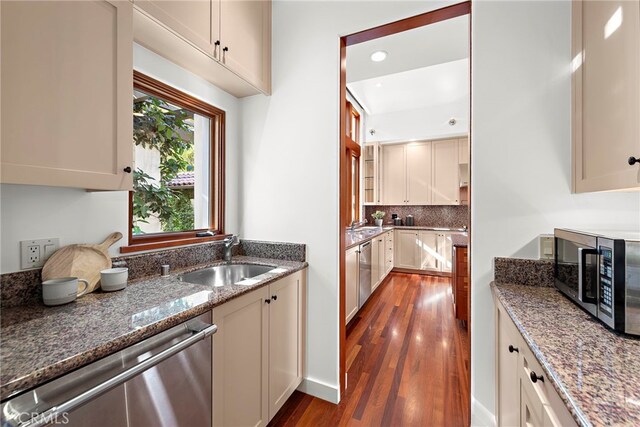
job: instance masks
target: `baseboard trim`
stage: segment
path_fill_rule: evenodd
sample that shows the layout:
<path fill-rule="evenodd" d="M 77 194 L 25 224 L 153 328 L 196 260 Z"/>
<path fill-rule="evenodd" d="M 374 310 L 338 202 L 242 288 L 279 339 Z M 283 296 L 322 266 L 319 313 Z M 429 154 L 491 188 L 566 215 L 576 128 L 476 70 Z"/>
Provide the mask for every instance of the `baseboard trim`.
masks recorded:
<path fill-rule="evenodd" d="M 309 378 L 305 378 L 297 389 L 302 392 L 327 401 L 335 404 L 339 403 L 339 391 L 338 387 L 334 386 L 315 380 Z"/>
<path fill-rule="evenodd" d="M 429 276 L 446 277 L 452 277 L 452 273 L 448 272 L 443 272 L 428 270 L 418 270 L 395 267 L 392 270 L 392 272 L 410 274 L 417 274 Z"/>
<path fill-rule="evenodd" d="M 496 416 L 477 400 L 472 395 L 471 400 L 472 400 L 471 411 L 471 426 L 476 427 L 496 427 Z"/>

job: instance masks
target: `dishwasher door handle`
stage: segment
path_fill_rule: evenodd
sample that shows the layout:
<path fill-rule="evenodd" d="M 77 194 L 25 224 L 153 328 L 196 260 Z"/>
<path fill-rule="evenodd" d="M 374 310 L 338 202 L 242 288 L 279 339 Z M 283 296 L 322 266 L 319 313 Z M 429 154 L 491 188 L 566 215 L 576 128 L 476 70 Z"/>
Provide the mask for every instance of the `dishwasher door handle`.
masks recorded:
<path fill-rule="evenodd" d="M 190 329 L 193 333 L 191 336 L 156 354 L 98 385 L 74 397 L 59 405 L 55 406 L 31 419 L 27 421 L 20 423 L 18 427 L 37 427 L 45 425 L 58 416 L 71 411 L 97 397 L 126 382 L 136 376 L 191 346 L 199 341 L 204 339 L 216 333 L 217 329 L 217 325 L 213 324 L 202 328 Z"/>

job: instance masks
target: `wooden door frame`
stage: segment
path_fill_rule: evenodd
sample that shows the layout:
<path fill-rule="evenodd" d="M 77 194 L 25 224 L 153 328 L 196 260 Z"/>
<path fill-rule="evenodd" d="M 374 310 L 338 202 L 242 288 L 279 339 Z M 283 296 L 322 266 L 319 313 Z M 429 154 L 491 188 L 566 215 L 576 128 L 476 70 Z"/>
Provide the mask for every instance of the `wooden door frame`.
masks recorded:
<path fill-rule="evenodd" d="M 346 388 L 346 310 L 345 306 L 346 290 L 346 273 L 345 264 L 346 246 L 345 237 L 346 230 L 349 225 L 347 220 L 350 207 L 348 197 L 350 184 L 348 180 L 351 161 L 349 153 L 346 132 L 347 126 L 345 118 L 347 109 L 346 90 L 346 50 L 348 46 L 395 34 L 464 15 L 469 15 L 469 82 L 471 86 L 471 1 L 467 1 L 456 4 L 376 27 L 341 37 L 339 42 L 340 62 L 339 101 L 340 121 L 339 130 L 340 140 L 339 157 L 340 161 L 339 236 L 339 368 L 340 393 L 341 398 Z M 468 268 L 469 272 L 469 283 L 471 284 L 471 254 L 469 254 Z M 471 142 L 471 107 L 469 113 L 469 145 Z M 469 245 L 471 241 L 471 212 L 469 208 Z M 469 150 L 469 173 L 471 173 L 471 150 Z M 471 199 L 471 186 L 469 185 L 468 198 L 470 207 Z M 469 317 L 468 328 L 471 333 L 470 322 L 471 311 Z M 468 291 L 471 299 L 471 285 Z"/>

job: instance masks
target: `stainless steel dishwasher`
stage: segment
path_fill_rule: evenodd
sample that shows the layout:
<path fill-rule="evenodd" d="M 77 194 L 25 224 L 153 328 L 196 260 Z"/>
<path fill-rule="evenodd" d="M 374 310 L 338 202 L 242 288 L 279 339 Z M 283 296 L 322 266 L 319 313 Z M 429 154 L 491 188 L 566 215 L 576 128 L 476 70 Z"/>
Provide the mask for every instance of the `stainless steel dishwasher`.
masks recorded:
<path fill-rule="evenodd" d="M 43 385 L 2 402 L 1 407 L 2 427 L 16 426 L 25 427 L 62 424 L 69 426 L 116 427 L 179 426 L 212 426 L 212 336 L 217 330 L 216 325 L 211 325 L 211 313 L 209 312 L 88 365 Z"/>
<path fill-rule="evenodd" d="M 359 246 L 359 289 L 358 306 L 360 309 L 371 295 L 371 278 L 372 268 L 371 261 L 372 263 L 371 254 L 371 240 Z"/>

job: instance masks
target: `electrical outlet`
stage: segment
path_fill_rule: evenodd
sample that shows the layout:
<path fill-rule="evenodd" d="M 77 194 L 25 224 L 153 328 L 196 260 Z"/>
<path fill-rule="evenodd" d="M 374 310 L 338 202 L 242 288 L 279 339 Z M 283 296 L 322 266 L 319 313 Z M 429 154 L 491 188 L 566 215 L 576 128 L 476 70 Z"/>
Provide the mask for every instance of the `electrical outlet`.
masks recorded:
<path fill-rule="evenodd" d="M 550 234 L 543 234 L 539 236 L 538 240 L 539 252 L 539 259 L 547 259 L 551 260 L 554 259 L 554 248 L 555 244 L 554 235 Z"/>
<path fill-rule="evenodd" d="M 51 238 L 49 239 L 29 240 L 20 242 L 21 254 L 21 269 L 38 268 L 43 266 L 46 261 L 59 247 L 59 238 Z"/>

